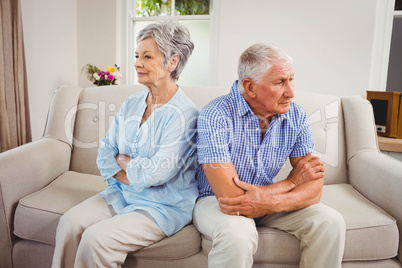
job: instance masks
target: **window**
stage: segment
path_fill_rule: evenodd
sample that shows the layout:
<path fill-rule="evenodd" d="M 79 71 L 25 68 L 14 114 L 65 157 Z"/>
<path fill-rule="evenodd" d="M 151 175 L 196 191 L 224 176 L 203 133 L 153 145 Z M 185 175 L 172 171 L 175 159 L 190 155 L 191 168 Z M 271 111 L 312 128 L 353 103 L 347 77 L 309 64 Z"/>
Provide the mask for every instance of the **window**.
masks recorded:
<path fill-rule="evenodd" d="M 136 38 L 139 31 L 149 24 L 162 20 L 171 19 L 175 19 L 187 27 L 190 32 L 191 38 L 195 45 L 194 51 L 189 59 L 185 68 L 180 76 L 178 83 L 179 85 L 208 86 L 209 82 L 210 38 L 210 24 L 212 0 L 132 0 L 130 17 L 131 21 L 130 38 L 130 82 L 138 84 L 134 64 L 134 55 L 136 47 Z"/>

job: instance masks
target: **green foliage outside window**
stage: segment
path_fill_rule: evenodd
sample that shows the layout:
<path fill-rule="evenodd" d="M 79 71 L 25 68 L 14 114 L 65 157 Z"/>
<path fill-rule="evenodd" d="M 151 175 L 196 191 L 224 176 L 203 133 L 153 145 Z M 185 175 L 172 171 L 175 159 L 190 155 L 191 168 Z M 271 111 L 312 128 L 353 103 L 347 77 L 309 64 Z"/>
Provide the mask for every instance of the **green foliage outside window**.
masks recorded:
<path fill-rule="evenodd" d="M 171 0 L 137 0 L 137 15 L 141 17 L 160 16 L 167 15 L 171 15 Z M 175 15 L 208 15 L 209 13 L 210 0 L 175 0 Z"/>

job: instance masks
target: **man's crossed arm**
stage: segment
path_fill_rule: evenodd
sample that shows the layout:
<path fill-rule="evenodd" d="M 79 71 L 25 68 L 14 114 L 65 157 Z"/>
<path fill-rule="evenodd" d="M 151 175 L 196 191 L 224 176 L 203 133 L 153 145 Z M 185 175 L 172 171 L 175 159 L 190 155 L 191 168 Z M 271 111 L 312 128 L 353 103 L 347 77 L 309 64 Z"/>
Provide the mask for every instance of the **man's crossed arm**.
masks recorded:
<path fill-rule="evenodd" d="M 323 164 L 317 154 L 309 154 L 303 157 L 289 158 L 293 169 L 286 179 L 267 186 L 256 186 L 240 181 L 236 171 L 232 163 L 225 163 L 203 164 L 203 168 L 208 181 L 219 203 L 220 210 L 224 213 L 231 215 L 235 215 L 239 214 L 251 218 L 257 218 L 272 213 L 297 210 L 307 207 L 320 201 L 323 184 L 323 179 L 325 175 Z"/>

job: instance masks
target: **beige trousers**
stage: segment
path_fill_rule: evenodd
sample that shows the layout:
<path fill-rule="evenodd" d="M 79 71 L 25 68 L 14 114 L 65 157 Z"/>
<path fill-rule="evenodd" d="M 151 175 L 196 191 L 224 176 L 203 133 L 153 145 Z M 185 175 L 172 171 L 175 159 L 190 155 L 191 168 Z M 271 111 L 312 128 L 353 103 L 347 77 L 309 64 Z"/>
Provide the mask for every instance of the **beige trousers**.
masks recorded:
<path fill-rule="evenodd" d="M 109 267 L 120 267 L 124 262 L 128 252 L 135 251 L 152 244 L 164 238 L 165 235 L 152 217 L 146 211 L 136 211 L 125 214 L 117 215 L 101 196 L 95 195 L 67 211 L 61 218 L 57 228 L 56 239 L 56 243 L 52 267 L 57 268 L 67 268 L 74 267 L 78 268 Z"/>
<path fill-rule="evenodd" d="M 346 229 L 344 220 L 341 214 L 329 207 L 321 203 L 309 207 L 295 212 L 271 214 L 257 220 L 251 219 L 241 216 L 230 216 L 219 211 L 219 206 L 215 196 L 211 196 L 200 199 L 197 203 L 194 210 L 193 221 L 198 230 L 213 241 L 212 248 L 208 256 L 208 266 L 211 268 L 224 268 L 229 267 L 233 268 L 237 267 L 241 268 L 252 267 L 253 263 L 253 256 L 257 250 L 258 236 L 256 225 L 276 228 L 287 232 L 296 236 L 300 241 L 300 247 L 302 251 L 300 263 L 300 267 L 305 268 L 340 268 L 344 250 Z"/>

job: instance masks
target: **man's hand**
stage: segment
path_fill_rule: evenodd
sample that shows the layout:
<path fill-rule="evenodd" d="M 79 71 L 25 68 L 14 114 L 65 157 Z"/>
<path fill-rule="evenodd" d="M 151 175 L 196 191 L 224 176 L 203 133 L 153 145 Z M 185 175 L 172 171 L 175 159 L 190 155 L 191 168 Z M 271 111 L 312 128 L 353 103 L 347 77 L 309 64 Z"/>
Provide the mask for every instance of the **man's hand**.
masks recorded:
<path fill-rule="evenodd" d="M 279 202 L 276 195 L 269 194 L 269 191 L 263 190 L 263 187 L 255 186 L 241 181 L 236 177 L 232 179 L 237 186 L 245 191 L 245 194 L 241 196 L 233 198 L 224 198 L 222 197 L 218 199 L 219 203 L 219 207 L 222 212 L 229 215 L 242 215 L 249 218 L 256 218 L 261 217 L 267 214 L 277 212 L 276 209 L 277 205 Z"/>
<path fill-rule="evenodd" d="M 320 159 L 320 155 L 311 153 L 301 158 L 295 158 L 291 159 L 293 169 L 290 173 L 287 179 L 293 183 L 296 186 L 306 182 L 324 178 L 325 175 L 324 170 L 324 164 Z"/>

